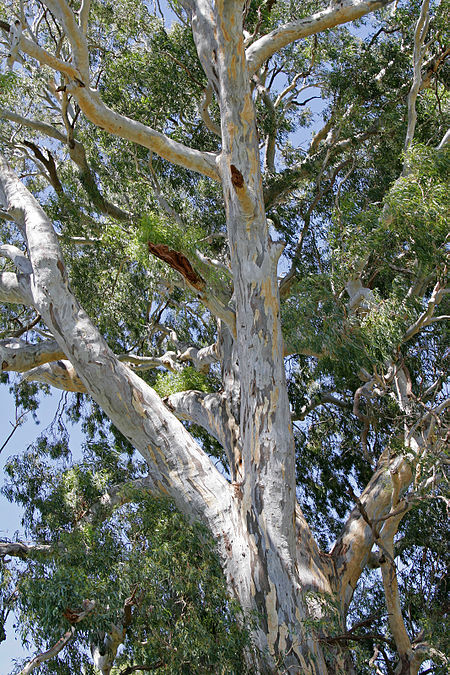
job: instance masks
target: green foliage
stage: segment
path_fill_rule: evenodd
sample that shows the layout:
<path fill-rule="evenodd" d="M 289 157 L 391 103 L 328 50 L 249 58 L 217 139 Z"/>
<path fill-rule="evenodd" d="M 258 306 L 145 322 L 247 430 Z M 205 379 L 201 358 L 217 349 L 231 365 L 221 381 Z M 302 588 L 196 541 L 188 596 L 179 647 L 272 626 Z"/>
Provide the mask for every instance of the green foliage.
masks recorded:
<path fill-rule="evenodd" d="M 427 272 L 442 263 L 445 252 L 444 245 L 448 232 L 448 215 L 450 207 L 450 199 L 448 189 L 448 176 L 450 168 L 450 150 L 447 146 L 438 151 L 416 144 L 407 157 L 408 174 L 396 182 L 388 196 L 387 202 L 392 214 L 392 223 L 385 227 L 385 235 L 397 249 L 402 248 L 408 258 L 414 256 L 420 268 Z"/>
<path fill-rule="evenodd" d="M 75 635 L 75 641 L 64 657 L 65 667 L 74 668 L 87 661 L 86 653 L 91 643 L 98 644 L 102 632 L 107 632 L 122 619 L 124 601 L 134 593 L 135 602 L 132 621 L 117 667 L 127 663 L 156 663 L 155 672 L 168 673 L 195 672 L 202 673 L 219 672 L 244 673 L 243 650 L 248 643 L 248 631 L 242 624 L 238 608 L 229 600 L 213 543 L 203 527 L 189 524 L 170 502 L 135 493 L 131 504 L 117 510 L 108 522 L 83 526 L 73 533 L 60 535 L 56 559 L 28 562 L 18 578 L 20 627 L 23 637 L 42 647 L 55 641 L 69 627 L 64 616 L 65 609 L 80 607 L 85 598 L 96 598 L 95 612 L 80 624 Z M 44 669 L 49 673 L 61 673 L 62 660 L 56 659 Z"/>
<path fill-rule="evenodd" d="M 17 75 L 13 72 L 7 72 L 5 73 L 0 73 L 0 95 L 4 96 L 13 91 L 13 90 L 17 85 L 17 79 L 18 81 Z"/>
<path fill-rule="evenodd" d="M 195 254 L 196 243 L 206 235 L 200 228 L 193 225 L 183 229 L 178 225 L 172 222 L 169 223 L 167 218 L 155 213 L 148 213 L 142 218 L 141 225 L 141 238 L 143 242 L 150 242 L 154 244 L 164 244 L 173 249 L 189 255 Z"/>
<path fill-rule="evenodd" d="M 412 314 L 396 296 L 382 300 L 375 294 L 360 316 L 349 314 L 346 305 L 328 286 L 329 281 L 326 277 L 310 275 L 295 285 L 295 290 L 283 307 L 283 325 L 288 343 L 295 351 L 320 355 L 320 368 L 323 372 L 334 373 L 336 377 L 351 378 L 361 368 L 371 369 L 375 366 L 382 366 L 398 347 Z M 296 321 L 300 312 L 303 318 L 301 325 Z"/>
<path fill-rule="evenodd" d="M 186 367 L 178 372 L 164 372 L 157 375 L 154 387 L 158 394 L 162 397 L 168 396 L 173 393 L 180 392 L 187 390 L 195 390 L 207 392 L 212 391 L 212 384 L 211 379 L 204 374 L 196 370 L 192 367 Z"/>
<path fill-rule="evenodd" d="M 44 672 L 62 674 L 92 667 L 88 655 L 90 643 L 101 644 L 101 636 L 122 620 L 124 601 L 134 593 L 133 617 L 116 667 L 132 662 L 157 663 L 157 673 L 200 672 L 244 673 L 243 651 L 249 644 L 249 632 L 235 603 L 229 598 L 213 541 L 203 525 L 189 523 L 168 500 L 154 498 L 126 483 L 140 474 L 139 462 L 131 464 L 119 443 L 109 437 L 107 443 L 95 437 L 84 447 L 84 461 L 72 462 L 64 438 L 56 438 L 51 443 L 43 436 L 28 452 L 9 461 L 7 468 L 9 482 L 4 491 L 7 496 L 24 507 L 24 523 L 30 536 L 50 543 L 55 553 L 25 561 L 7 572 L 17 588 L 16 611 L 24 644 L 32 644 L 42 651 L 58 640 L 68 627 L 65 610 L 80 607 L 85 599 L 95 599 L 95 611 L 78 625 L 74 641 L 64 655 L 47 663 Z M 121 504 L 110 514 L 99 506 L 100 499 L 109 486 L 123 483 Z"/>

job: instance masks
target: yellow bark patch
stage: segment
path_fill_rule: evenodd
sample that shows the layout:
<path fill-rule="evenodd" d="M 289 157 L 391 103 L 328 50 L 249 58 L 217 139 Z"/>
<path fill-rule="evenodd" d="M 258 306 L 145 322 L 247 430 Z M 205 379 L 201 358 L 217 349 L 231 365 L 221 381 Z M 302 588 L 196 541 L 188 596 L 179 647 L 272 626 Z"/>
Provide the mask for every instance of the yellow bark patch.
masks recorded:
<path fill-rule="evenodd" d="M 270 398 L 270 410 L 275 411 L 277 407 L 279 398 L 279 387 L 274 387 L 274 388 L 271 393 Z"/>
<path fill-rule="evenodd" d="M 253 456 L 253 460 L 257 468 L 259 466 L 260 462 L 260 450 L 259 435 L 257 432 L 255 435 L 254 447 Z"/>
<path fill-rule="evenodd" d="M 300 652 L 297 652 L 297 655 L 300 660 L 302 667 L 302 671 L 301 671 L 303 675 L 314 675 L 315 671 L 312 666 L 308 666 L 303 656 Z"/>
<path fill-rule="evenodd" d="M 277 319 L 278 305 L 277 295 L 272 291 L 272 281 L 270 278 L 266 278 L 262 281 L 261 288 L 261 293 L 264 299 L 264 307 L 267 314 L 271 311 L 273 318 L 274 316 L 273 327 L 272 358 L 276 362 L 278 355 L 278 323 Z"/>
<path fill-rule="evenodd" d="M 168 494 L 168 492 L 166 488 L 161 482 L 162 481 L 157 481 L 157 484 L 160 491 L 164 494 Z"/>
<path fill-rule="evenodd" d="M 267 277 L 262 281 L 262 293 L 264 300 L 264 306 L 267 313 L 270 308 L 273 314 L 276 314 L 278 308 L 275 295 L 272 290 L 272 280 Z"/>
<path fill-rule="evenodd" d="M 136 412 L 142 417 L 146 417 L 147 414 L 145 409 L 142 404 L 143 404 L 143 395 L 137 390 L 133 388 L 132 399 L 132 405 Z"/>
<path fill-rule="evenodd" d="M 221 27 L 224 39 L 226 43 L 230 43 L 231 42 L 231 38 L 230 34 L 226 28 L 225 26 L 225 22 L 222 20 L 221 23 Z M 220 11 L 219 14 L 221 16 L 221 20 L 222 18 L 221 13 Z"/>
<path fill-rule="evenodd" d="M 233 150 L 233 142 L 238 130 L 237 125 L 232 121 L 230 121 L 227 125 L 228 133 L 230 141 L 230 154 L 232 154 Z"/>
<path fill-rule="evenodd" d="M 286 624 L 281 624 L 279 628 L 279 632 L 280 636 L 279 641 L 279 649 L 280 653 L 284 653 L 286 650 L 286 637 L 288 634 L 288 630 Z"/>
<path fill-rule="evenodd" d="M 235 81 L 237 78 L 237 61 L 236 56 L 234 53 L 231 60 L 230 69 L 230 71 L 231 79 Z"/>
<path fill-rule="evenodd" d="M 260 448 L 259 427 L 256 425 L 254 425 L 253 430 L 253 436 L 254 434 L 253 440 L 252 463 L 253 461 L 258 468 L 260 461 Z M 256 408 L 253 420 L 259 418 L 259 410 L 260 409 Z"/>
<path fill-rule="evenodd" d="M 159 446 L 155 446 L 147 445 L 147 449 L 156 467 L 159 467 L 162 462 L 168 470 L 168 466 L 164 454 Z"/>
<path fill-rule="evenodd" d="M 250 94 L 246 94 L 244 98 L 244 105 L 241 114 L 241 120 L 248 124 L 253 122 L 254 115 L 253 102 L 251 98 Z"/>
<path fill-rule="evenodd" d="M 152 446 L 148 444 L 147 449 L 154 463 L 157 464 L 156 455 Z"/>

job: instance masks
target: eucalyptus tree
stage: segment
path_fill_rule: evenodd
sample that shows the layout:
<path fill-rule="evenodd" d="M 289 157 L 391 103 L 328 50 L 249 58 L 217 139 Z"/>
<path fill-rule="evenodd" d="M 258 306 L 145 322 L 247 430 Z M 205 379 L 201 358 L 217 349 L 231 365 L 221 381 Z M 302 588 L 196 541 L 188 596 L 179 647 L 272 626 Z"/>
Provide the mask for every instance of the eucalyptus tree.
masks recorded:
<path fill-rule="evenodd" d="M 169 496 L 185 516 L 206 525 L 215 542 L 229 593 L 240 603 L 251 638 L 245 657 L 251 672 L 330 673 L 377 672 L 418 673 L 422 663 L 432 658 L 431 673 L 446 663 L 438 636 L 427 633 L 431 614 L 426 608 L 405 617 L 395 559 L 413 560 L 421 546 L 436 558 L 435 572 L 425 569 L 439 597 L 441 554 L 430 539 L 416 545 L 410 538 L 426 505 L 439 523 L 443 493 L 442 457 L 446 439 L 445 355 L 448 139 L 446 109 L 448 105 L 444 9 L 439 3 L 344 0 L 326 7 L 321 2 L 184 0 L 170 4 L 179 20 L 168 30 L 159 3 L 128 2 L 34 0 L 2 4 L 6 65 L 3 74 L 1 189 L 4 244 L 0 294 L 4 308 L 1 371 L 25 373 L 17 395 L 29 403 L 36 382 L 77 394 L 69 414 L 84 419 L 94 459 L 90 467 L 63 468 L 57 478 L 32 458 L 65 454 L 46 442 L 10 464 L 8 495 L 27 506 L 27 522 L 36 544 L 4 543 L 1 551 L 62 569 L 62 550 L 82 535 L 87 552 L 95 539 L 91 529 L 100 517 L 133 541 L 133 516 L 146 508 L 143 496 Z M 120 623 L 101 624 L 101 639 L 91 639 L 94 664 L 109 674 L 122 641 L 133 633 L 132 611 L 144 583 L 137 578 L 124 601 Z M 367 610 L 362 583 L 375 578 L 385 597 L 387 618 L 374 636 L 367 627 L 380 618 Z M 64 615 L 73 625 L 91 621 L 96 599 L 86 596 L 83 606 Z M 112 460 L 104 446 L 107 418 L 116 442 Z M 349 647 L 358 641 L 372 648 L 352 657 Z M 183 672 L 162 662 L 144 665 L 167 672 Z M 142 460 L 122 459 L 135 449 Z"/>

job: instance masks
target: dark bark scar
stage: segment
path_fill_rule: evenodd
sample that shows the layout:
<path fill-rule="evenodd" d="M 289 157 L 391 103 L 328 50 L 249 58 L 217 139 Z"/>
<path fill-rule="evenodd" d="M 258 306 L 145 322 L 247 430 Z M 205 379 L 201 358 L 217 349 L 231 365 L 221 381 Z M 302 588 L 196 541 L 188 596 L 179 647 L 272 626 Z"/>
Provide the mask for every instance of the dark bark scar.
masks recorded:
<path fill-rule="evenodd" d="M 49 311 L 52 322 L 55 327 L 60 335 L 63 335 L 63 333 L 60 326 L 59 325 L 55 315 L 53 303 L 50 303 L 49 307 Z"/>
<path fill-rule="evenodd" d="M 235 165 L 231 164 L 230 168 L 231 170 L 231 179 L 232 183 L 235 188 L 242 188 L 244 185 L 244 181 L 242 173 L 237 168 Z"/>
<path fill-rule="evenodd" d="M 243 481 L 239 482 L 233 481 L 232 484 L 234 492 L 234 496 L 239 499 L 242 499 L 243 495 L 242 487 L 244 482 Z"/>
<path fill-rule="evenodd" d="M 63 279 L 65 279 L 65 271 L 64 266 L 61 260 L 58 259 L 57 263 L 57 267 L 60 272 Z"/>
<path fill-rule="evenodd" d="M 195 271 L 190 262 L 184 254 L 169 248 L 166 244 L 153 244 L 152 242 L 148 242 L 148 248 L 149 252 L 164 261 L 171 267 L 180 273 L 192 286 L 198 290 L 204 290 L 205 286 L 205 280 Z"/>

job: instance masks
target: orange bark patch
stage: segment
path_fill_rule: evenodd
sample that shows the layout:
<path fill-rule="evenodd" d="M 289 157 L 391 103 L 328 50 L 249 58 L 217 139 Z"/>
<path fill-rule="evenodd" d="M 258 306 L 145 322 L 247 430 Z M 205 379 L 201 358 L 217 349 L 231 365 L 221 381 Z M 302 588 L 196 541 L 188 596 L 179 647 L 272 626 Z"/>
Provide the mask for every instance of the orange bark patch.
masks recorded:
<path fill-rule="evenodd" d="M 148 248 L 149 252 L 165 262 L 171 267 L 180 273 L 186 280 L 192 286 L 199 290 L 203 290 L 205 286 L 205 281 L 193 268 L 186 256 L 182 253 L 169 248 L 167 245 L 161 244 L 154 244 L 148 241 Z"/>
<path fill-rule="evenodd" d="M 241 115 L 241 119 L 248 124 L 252 123 L 254 118 L 254 108 L 252 99 L 250 95 L 246 93 L 244 100 L 244 104 Z"/>

